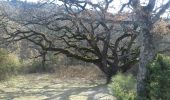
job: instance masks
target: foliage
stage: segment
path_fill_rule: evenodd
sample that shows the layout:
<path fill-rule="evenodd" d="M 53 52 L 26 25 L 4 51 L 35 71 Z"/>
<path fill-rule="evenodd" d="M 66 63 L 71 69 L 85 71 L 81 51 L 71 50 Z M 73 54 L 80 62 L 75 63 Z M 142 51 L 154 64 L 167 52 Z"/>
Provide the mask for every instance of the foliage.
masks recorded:
<path fill-rule="evenodd" d="M 119 72 L 116 76 L 112 77 L 112 82 L 113 83 L 109 84 L 109 88 L 112 93 L 119 99 L 117 100 L 135 100 L 137 94 L 136 93 L 136 81 L 134 77 L 130 74 L 126 75 L 120 73 Z"/>
<path fill-rule="evenodd" d="M 41 62 L 37 61 L 33 61 L 29 63 L 31 64 L 26 66 L 25 67 L 27 72 L 29 73 L 33 73 L 40 72 L 41 71 L 42 73 L 42 69 Z"/>
<path fill-rule="evenodd" d="M 158 54 L 154 60 L 154 61 L 151 62 L 148 67 L 149 68 L 149 72 L 148 81 L 147 87 L 150 92 L 149 91 L 149 96 L 151 100 L 169 100 L 170 98 L 170 79 L 169 80 L 170 74 L 170 57 L 160 54 Z M 113 81 L 109 86 L 109 87 L 111 91 L 118 99 L 123 100 L 135 100 L 136 96 L 136 90 L 135 85 L 136 87 L 136 82 L 132 75 L 124 75 L 119 73 L 119 74 L 112 78 L 112 82 Z"/>
<path fill-rule="evenodd" d="M 170 77 L 169 79 L 170 75 L 170 57 L 160 54 L 155 58 L 155 60 L 150 64 L 149 69 L 150 76 L 149 74 L 149 76 L 148 87 L 150 91 L 150 96 L 152 100 L 170 100 Z"/>
<path fill-rule="evenodd" d="M 23 61 L 22 64 L 22 69 L 21 69 L 23 73 L 35 73 L 42 72 L 46 72 L 45 68 L 46 69 L 47 69 L 45 65 L 43 68 L 42 63 L 39 59 L 28 59 L 30 60 Z M 48 66 L 48 65 L 47 64 L 47 66 Z"/>
<path fill-rule="evenodd" d="M 14 74 L 17 74 L 18 70 L 20 68 L 20 64 L 21 65 L 19 60 L 17 56 L 13 54 L 8 54 L 5 50 L 1 49 L 0 50 L 0 80 L 1 80 L 5 79 Z"/>
<path fill-rule="evenodd" d="M 41 59 L 31 59 L 23 61 L 22 64 L 21 72 L 26 73 L 38 73 L 51 72 L 55 72 L 56 67 L 59 67 L 55 65 L 57 64 L 54 63 L 55 59 L 51 58 L 53 59 L 50 59 L 50 63 L 49 61 L 46 61 L 44 66 L 43 67 Z M 56 61 L 57 63 L 57 60 Z"/>

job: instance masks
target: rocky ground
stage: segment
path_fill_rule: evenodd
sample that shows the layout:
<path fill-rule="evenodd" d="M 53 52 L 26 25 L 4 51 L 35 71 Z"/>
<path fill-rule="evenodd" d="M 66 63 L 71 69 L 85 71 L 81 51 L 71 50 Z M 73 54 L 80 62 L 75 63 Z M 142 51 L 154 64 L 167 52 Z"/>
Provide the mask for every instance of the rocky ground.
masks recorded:
<path fill-rule="evenodd" d="M 75 78 L 71 79 L 60 79 L 56 77 L 52 74 L 29 74 L 27 75 L 20 75 L 12 78 L 6 81 L 0 82 L 0 100 L 116 100 L 116 98 L 109 94 L 109 92 L 106 85 L 104 85 L 104 80 L 88 80 Z"/>

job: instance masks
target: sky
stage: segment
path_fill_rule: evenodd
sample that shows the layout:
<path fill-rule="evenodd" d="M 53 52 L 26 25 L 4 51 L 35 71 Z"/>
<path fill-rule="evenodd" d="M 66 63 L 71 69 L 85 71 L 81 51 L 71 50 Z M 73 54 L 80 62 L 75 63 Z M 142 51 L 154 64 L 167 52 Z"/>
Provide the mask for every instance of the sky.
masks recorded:
<path fill-rule="evenodd" d="M 127 0 L 114 0 L 114 8 L 119 9 L 121 5 L 120 5 L 122 1 L 125 2 L 129 1 Z M 26 0 L 27 2 L 33 2 L 44 1 L 48 1 L 46 0 Z M 94 3 L 98 3 L 96 2 L 104 1 L 102 0 L 88 0 L 91 1 Z M 109 12 L 113 12 L 111 11 L 116 10 L 111 8 Z M 21 0 L 21 1 L 25 1 L 25 0 Z M 56 0 L 59 2 L 61 1 Z"/>
<path fill-rule="evenodd" d="M 109 12 L 113 13 L 118 11 L 119 10 L 120 10 L 121 5 L 128 2 L 130 0 L 113 0 L 114 4 L 112 4 L 111 9 L 110 7 Z M 159 7 L 161 3 L 162 4 L 163 4 L 167 2 L 169 0 L 157 0 L 157 5 L 155 6 Z M 32 2 L 45 1 L 49 1 L 47 0 L 21 0 L 24 1 Z M 149 0 L 141 0 L 141 3 L 143 6 L 147 4 Z M 89 0 L 95 3 L 102 1 L 104 0 Z M 166 17 L 168 14 L 166 13 L 162 16 Z M 57 1 L 58 1 L 59 0 L 57 0 Z M 114 8 L 114 9 L 113 10 L 113 8 Z"/>

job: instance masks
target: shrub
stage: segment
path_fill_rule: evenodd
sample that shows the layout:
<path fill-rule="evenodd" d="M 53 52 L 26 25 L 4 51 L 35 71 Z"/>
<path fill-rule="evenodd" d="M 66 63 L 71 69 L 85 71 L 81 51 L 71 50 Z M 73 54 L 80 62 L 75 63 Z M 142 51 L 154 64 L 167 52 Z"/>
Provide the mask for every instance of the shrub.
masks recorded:
<path fill-rule="evenodd" d="M 158 54 L 154 61 L 149 65 L 149 74 L 150 72 L 148 83 L 148 87 L 150 91 L 150 96 L 152 100 L 170 100 L 170 77 L 169 79 L 170 75 L 170 57 L 162 55 L 163 54 Z"/>
<path fill-rule="evenodd" d="M 148 68 L 149 74 L 148 76 L 147 87 L 149 91 L 149 94 L 150 100 L 170 100 L 170 65 L 170 57 L 160 54 L 158 54 L 154 60 L 149 64 Z M 109 88 L 114 95 L 117 96 L 118 100 L 133 100 L 135 99 L 137 94 L 136 93 L 136 88 L 133 86 L 136 86 L 136 84 L 135 80 L 132 75 L 124 75 L 119 73 L 119 74 L 113 77 L 112 80 L 113 81 L 109 86 Z"/>
<path fill-rule="evenodd" d="M 23 73 L 42 73 L 51 72 L 49 73 L 55 72 L 55 65 L 54 67 L 51 63 L 45 62 L 45 66 L 42 66 L 42 62 L 41 59 L 28 59 L 30 60 L 23 61 L 22 64 L 23 65 L 22 70 Z"/>
<path fill-rule="evenodd" d="M 35 61 L 31 62 L 31 65 L 27 66 L 28 70 L 27 69 L 28 73 L 31 73 L 42 72 L 42 64 L 38 61 Z"/>
<path fill-rule="evenodd" d="M 45 72 L 45 70 L 42 66 L 42 64 L 40 60 L 36 59 L 37 60 L 33 59 L 28 59 L 30 60 L 23 61 L 22 64 L 23 65 L 22 70 L 23 73 L 34 73 L 41 72 Z M 46 66 L 45 65 L 45 67 L 46 67 Z"/>
<path fill-rule="evenodd" d="M 118 100 L 135 100 L 136 98 L 136 94 L 137 96 L 136 91 L 136 81 L 134 77 L 130 74 L 126 75 L 119 73 L 117 75 L 112 78 L 112 83 L 108 85 L 110 92 L 117 97 Z"/>
<path fill-rule="evenodd" d="M 20 62 L 17 56 L 13 54 L 9 54 L 5 51 L 6 50 L 0 49 L 0 80 L 3 80 L 11 76 L 12 75 L 17 73 L 20 66 Z"/>

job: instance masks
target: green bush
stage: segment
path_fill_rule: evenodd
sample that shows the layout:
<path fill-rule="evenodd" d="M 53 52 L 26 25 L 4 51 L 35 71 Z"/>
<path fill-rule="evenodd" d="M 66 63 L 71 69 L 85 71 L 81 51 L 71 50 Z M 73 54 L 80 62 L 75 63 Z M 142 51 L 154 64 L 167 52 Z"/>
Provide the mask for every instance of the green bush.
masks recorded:
<path fill-rule="evenodd" d="M 42 72 L 42 65 L 39 61 L 36 61 L 32 62 L 33 63 L 29 66 L 28 67 L 28 71 L 27 69 L 28 73 L 33 73 Z"/>
<path fill-rule="evenodd" d="M 149 71 L 150 75 L 149 73 L 148 87 L 150 91 L 150 94 L 151 100 L 170 100 L 170 57 L 162 55 L 163 54 L 158 54 L 154 61 L 150 64 L 149 69 Z"/>
<path fill-rule="evenodd" d="M 41 59 L 33 59 L 35 60 L 31 59 L 29 60 L 23 61 L 22 64 L 23 64 L 22 71 L 20 72 L 27 73 L 44 73 L 49 72 L 50 73 L 55 72 L 55 67 L 50 63 L 46 62 L 44 67 L 43 65 L 42 67 L 42 63 Z"/>
<path fill-rule="evenodd" d="M 11 76 L 12 75 L 17 73 L 19 68 L 20 68 L 20 62 L 17 56 L 13 54 L 8 54 L 5 50 L 1 49 L 0 50 L 0 80 L 3 80 Z"/>
<path fill-rule="evenodd" d="M 118 100 L 135 100 L 136 98 L 136 94 L 137 96 L 136 91 L 136 81 L 134 77 L 130 74 L 126 75 L 120 73 L 118 74 L 112 78 L 112 83 L 108 85 L 110 91 L 113 95 L 117 97 Z"/>
<path fill-rule="evenodd" d="M 45 72 L 44 67 L 43 69 L 41 61 L 37 59 L 38 60 L 33 59 L 35 60 L 31 59 L 29 60 L 23 61 L 22 64 L 23 68 L 22 66 L 22 71 L 20 72 L 27 73 L 34 73 L 41 72 Z"/>

